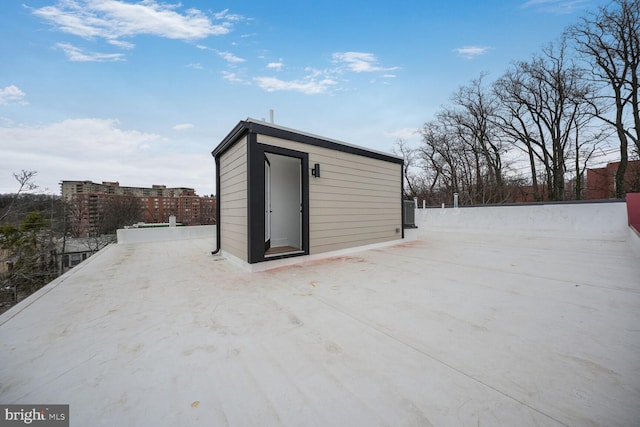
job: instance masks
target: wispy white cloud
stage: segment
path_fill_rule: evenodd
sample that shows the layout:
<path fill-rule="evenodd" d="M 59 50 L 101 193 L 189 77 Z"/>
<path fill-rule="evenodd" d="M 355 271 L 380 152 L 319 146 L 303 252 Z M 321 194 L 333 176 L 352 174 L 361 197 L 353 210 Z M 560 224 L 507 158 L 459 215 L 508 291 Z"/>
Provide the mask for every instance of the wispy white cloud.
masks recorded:
<path fill-rule="evenodd" d="M 569 14 L 589 7 L 591 2 L 588 0 L 529 0 L 524 2 L 522 6 L 524 8 L 534 8 L 541 11 L 557 14 Z"/>
<path fill-rule="evenodd" d="M 227 10 L 209 15 L 193 7 L 181 12 L 182 4 L 159 3 L 155 0 L 146 0 L 134 3 L 117 0 L 58 0 L 54 5 L 31 9 L 33 14 L 45 20 L 62 32 L 88 39 L 101 38 L 121 48 L 130 49 L 135 45 L 121 39 L 142 35 L 148 35 L 166 38 L 191 41 L 203 39 L 207 37 L 227 34 L 233 29 L 233 23 L 244 19 L 241 15 L 231 14 Z"/>
<path fill-rule="evenodd" d="M 68 43 L 59 43 L 55 46 L 63 51 L 71 62 L 105 62 L 124 61 L 124 55 L 120 53 L 108 53 L 86 52 L 79 48 Z"/>
<path fill-rule="evenodd" d="M 332 55 L 334 63 L 340 64 L 346 67 L 350 71 L 358 73 L 365 72 L 391 71 L 399 68 L 397 67 L 382 67 L 377 65 L 378 61 L 375 55 L 371 53 L 357 52 L 337 52 Z"/>
<path fill-rule="evenodd" d="M 277 71 L 281 71 L 284 65 L 283 62 L 279 61 L 281 62 L 272 62 L 268 63 L 266 67 L 269 69 L 272 69 Z"/>
<path fill-rule="evenodd" d="M 332 55 L 331 67 L 326 68 L 304 67 L 305 75 L 300 77 L 287 79 L 271 76 L 261 76 L 253 78 L 252 82 L 268 92 L 283 91 L 294 91 L 310 95 L 328 93 L 341 89 L 342 84 L 346 82 L 344 75 L 350 73 L 363 73 L 386 72 L 380 76 L 387 80 L 396 76 L 387 72 L 399 69 L 399 67 L 384 67 L 379 65 L 377 57 L 373 53 L 351 52 L 337 52 Z M 267 63 L 267 69 L 280 72 L 284 67 L 283 60 Z M 369 79 L 369 83 L 376 83 L 376 79 Z"/>
<path fill-rule="evenodd" d="M 273 77 L 257 77 L 253 79 L 261 88 L 269 92 L 282 91 L 291 91 L 300 92 L 306 94 L 316 94 L 325 93 L 338 82 L 329 78 L 323 78 L 317 79 L 313 77 L 308 77 L 302 80 L 284 80 Z"/>
<path fill-rule="evenodd" d="M 456 52 L 460 56 L 466 59 L 472 59 L 485 54 L 493 48 L 485 46 L 464 46 L 466 47 L 457 48 L 452 51 Z"/>
<path fill-rule="evenodd" d="M 392 131 L 385 132 L 384 134 L 395 139 L 402 139 L 406 140 L 414 138 L 418 135 L 420 130 L 416 128 L 404 127 L 406 128 L 399 128 Z"/>
<path fill-rule="evenodd" d="M 10 85 L 0 89 L 0 105 L 19 104 L 26 105 L 27 103 L 25 99 L 26 95 L 21 89 L 14 85 Z"/>
<path fill-rule="evenodd" d="M 216 51 L 219 56 L 229 63 L 234 64 L 238 63 L 245 62 L 245 59 L 239 57 L 229 52 L 220 51 Z"/>
<path fill-rule="evenodd" d="M 205 68 L 199 63 L 190 63 L 192 64 L 187 64 L 187 66 L 185 67 L 192 68 L 198 70 L 202 70 Z"/>
<path fill-rule="evenodd" d="M 118 47 L 122 49 L 127 49 L 127 50 L 135 48 L 135 44 L 125 41 L 115 39 L 111 39 L 107 41 L 109 42 L 108 43 L 114 46 Z"/>
<path fill-rule="evenodd" d="M 248 83 L 236 73 L 234 73 L 226 71 L 222 71 L 221 74 L 223 78 L 224 79 L 230 82 L 235 83 Z"/>
<path fill-rule="evenodd" d="M 179 131 L 191 129 L 195 126 L 194 125 L 190 123 L 185 123 L 181 124 L 178 124 L 174 126 L 173 125 L 173 129 Z"/>
<path fill-rule="evenodd" d="M 229 9 L 223 9 L 225 10 L 215 13 L 214 14 L 214 18 L 218 20 L 222 20 L 230 22 L 235 22 L 242 21 L 246 19 L 248 19 L 243 16 L 238 14 L 233 14 L 229 13 Z"/>

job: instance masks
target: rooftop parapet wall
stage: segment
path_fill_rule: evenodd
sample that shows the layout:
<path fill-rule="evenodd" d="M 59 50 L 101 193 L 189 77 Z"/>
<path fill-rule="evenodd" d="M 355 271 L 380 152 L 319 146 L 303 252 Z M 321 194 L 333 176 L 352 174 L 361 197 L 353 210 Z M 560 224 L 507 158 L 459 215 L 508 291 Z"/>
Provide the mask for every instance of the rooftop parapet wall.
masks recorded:
<path fill-rule="evenodd" d="M 516 235 L 625 240 L 629 236 L 626 203 L 621 201 L 602 203 L 583 203 L 495 206 L 448 208 L 416 209 L 416 222 L 421 234 L 426 231 L 454 231 L 472 233 L 484 233 Z"/>
<path fill-rule="evenodd" d="M 216 225 L 206 225 L 204 226 L 166 227 L 152 228 L 139 228 L 121 229 L 117 230 L 117 243 L 119 244 L 152 242 L 171 241 L 204 238 L 209 237 L 214 238 L 216 231 Z"/>

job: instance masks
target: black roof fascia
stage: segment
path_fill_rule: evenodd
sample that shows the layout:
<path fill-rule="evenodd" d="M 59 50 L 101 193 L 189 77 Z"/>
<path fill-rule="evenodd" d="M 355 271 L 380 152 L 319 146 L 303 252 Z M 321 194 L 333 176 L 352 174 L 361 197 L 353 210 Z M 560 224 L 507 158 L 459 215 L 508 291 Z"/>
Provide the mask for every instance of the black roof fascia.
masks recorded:
<path fill-rule="evenodd" d="M 233 145 L 239 138 L 245 134 L 248 130 L 247 122 L 241 120 L 227 135 L 215 149 L 211 153 L 214 158 L 220 155 Z"/>
<path fill-rule="evenodd" d="M 232 146 L 234 142 L 242 136 L 246 131 L 250 132 L 283 139 L 334 150 L 398 164 L 404 164 L 404 159 L 385 154 L 380 152 L 372 151 L 360 147 L 342 144 L 338 142 L 310 135 L 299 133 L 295 131 L 272 126 L 266 123 L 259 123 L 252 121 L 241 121 L 223 140 L 212 152 L 213 157 L 218 156 Z"/>

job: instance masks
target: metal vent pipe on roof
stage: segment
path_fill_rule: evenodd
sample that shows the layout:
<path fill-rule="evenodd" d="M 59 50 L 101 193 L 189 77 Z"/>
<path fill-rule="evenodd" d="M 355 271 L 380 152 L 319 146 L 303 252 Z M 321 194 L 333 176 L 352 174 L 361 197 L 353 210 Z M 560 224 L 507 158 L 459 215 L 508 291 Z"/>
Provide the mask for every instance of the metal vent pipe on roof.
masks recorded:
<path fill-rule="evenodd" d="M 272 109 L 269 110 L 270 118 L 270 123 L 273 124 L 274 124 L 274 110 Z"/>

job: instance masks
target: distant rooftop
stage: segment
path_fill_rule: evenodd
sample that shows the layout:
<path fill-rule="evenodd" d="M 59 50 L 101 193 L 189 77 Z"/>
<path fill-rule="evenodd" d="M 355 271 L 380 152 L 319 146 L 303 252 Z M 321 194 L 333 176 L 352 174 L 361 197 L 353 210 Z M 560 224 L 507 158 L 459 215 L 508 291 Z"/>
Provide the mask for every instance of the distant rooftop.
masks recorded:
<path fill-rule="evenodd" d="M 209 254 L 215 245 L 215 235 L 193 233 L 170 241 L 154 241 L 153 233 L 167 233 L 168 228 L 131 230 L 140 238 L 109 246 L 0 317 L 0 400 L 4 403 L 70 403 L 71 425 L 411 425 L 634 426 L 640 418 L 640 266 L 639 237 L 626 226 L 625 203 L 599 204 L 420 210 L 416 213 L 417 230 L 407 230 L 407 240 L 389 247 L 354 251 L 250 274 L 223 257 Z"/>
<path fill-rule="evenodd" d="M 99 193 L 121 195 L 150 196 L 175 197 L 183 195 L 188 196 L 194 196 L 196 191 L 192 188 L 184 187 L 168 187 L 165 185 L 159 185 L 155 184 L 150 187 L 121 186 L 119 182 L 104 181 L 101 183 L 96 183 L 89 180 L 62 180 L 60 183 L 62 196 L 67 199 L 76 194 Z"/>

